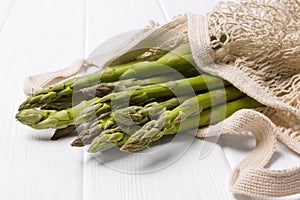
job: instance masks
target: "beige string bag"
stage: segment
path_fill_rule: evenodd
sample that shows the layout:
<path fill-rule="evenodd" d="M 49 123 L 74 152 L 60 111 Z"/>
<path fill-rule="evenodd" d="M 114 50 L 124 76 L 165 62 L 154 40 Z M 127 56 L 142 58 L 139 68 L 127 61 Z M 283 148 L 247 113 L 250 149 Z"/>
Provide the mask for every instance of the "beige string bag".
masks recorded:
<path fill-rule="evenodd" d="M 234 169 L 231 181 L 231 189 L 233 193 L 259 197 L 278 197 L 300 193 L 300 167 L 284 170 L 270 170 L 265 168 L 275 151 L 278 139 L 295 152 L 300 153 L 300 8 L 300 0 L 247 0 L 240 3 L 228 2 L 218 4 L 213 11 L 204 16 L 193 14 L 182 15 L 170 22 L 157 28 L 147 28 L 130 40 L 109 54 L 106 60 L 101 64 L 97 64 L 99 68 L 105 67 L 113 61 L 118 62 L 126 52 L 141 47 L 150 42 L 153 46 L 165 49 L 172 49 L 182 42 L 189 39 L 193 56 L 198 67 L 202 70 L 212 74 L 217 75 L 228 81 L 248 95 L 267 106 L 268 107 L 258 110 L 245 109 L 237 112 L 223 122 L 208 128 L 200 129 L 197 136 L 202 137 L 217 134 L 237 134 L 245 130 L 250 131 L 254 134 L 256 141 L 256 148 Z M 30 77 L 25 81 L 24 90 L 26 94 L 30 94 L 46 86 L 76 74 L 82 69 L 92 65 L 85 60 L 79 60 L 69 67 L 59 71 Z M 178 33 L 183 37 L 171 33 L 167 30 Z M 220 48 L 216 51 L 211 50 L 216 47 Z"/>

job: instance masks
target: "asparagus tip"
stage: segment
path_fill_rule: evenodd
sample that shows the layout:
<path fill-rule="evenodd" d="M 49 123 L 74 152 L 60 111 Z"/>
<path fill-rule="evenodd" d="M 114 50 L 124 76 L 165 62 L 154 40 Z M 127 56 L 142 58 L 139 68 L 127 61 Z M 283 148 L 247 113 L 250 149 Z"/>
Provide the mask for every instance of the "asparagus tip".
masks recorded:
<path fill-rule="evenodd" d="M 121 151 L 126 152 L 130 152 L 139 151 L 141 150 L 149 147 L 150 141 L 151 140 L 143 138 L 135 137 L 131 137 L 120 149 Z"/>

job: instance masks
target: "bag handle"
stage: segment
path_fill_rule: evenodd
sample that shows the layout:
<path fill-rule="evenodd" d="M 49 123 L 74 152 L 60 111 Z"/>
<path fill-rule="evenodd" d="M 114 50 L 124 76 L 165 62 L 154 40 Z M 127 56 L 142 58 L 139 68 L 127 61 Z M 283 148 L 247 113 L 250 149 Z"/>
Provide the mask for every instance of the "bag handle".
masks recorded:
<path fill-rule="evenodd" d="M 54 84 L 71 77 L 88 68 L 91 66 L 96 66 L 84 59 L 79 59 L 69 66 L 62 69 L 56 71 L 39 74 L 27 77 L 24 82 L 23 88 L 24 92 L 26 95 L 30 95 L 42 89 L 47 86 Z"/>
<path fill-rule="evenodd" d="M 250 132 L 254 135 L 256 142 L 256 147 L 250 154 L 235 167 L 231 176 L 230 187 L 231 191 L 236 194 L 241 194 L 254 197 L 266 198 L 271 197 L 280 197 L 300 193 L 300 167 L 283 170 L 274 170 L 266 169 L 265 167 L 270 161 L 275 152 L 277 144 L 278 136 L 280 132 L 279 128 L 275 126 L 270 119 L 260 112 L 249 109 L 244 109 L 236 112 L 230 117 L 215 125 L 198 130 L 197 137 L 201 138 L 220 135 L 221 134 L 234 134 L 238 135 L 245 130 Z M 296 153 L 298 152 L 293 149 Z"/>
<path fill-rule="evenodd" d="M 256 142 L 256 147 L 234 170 L 231 179 L 230 187 L 233 192 L 237 194 L 241 194 L 259 197 L 277 197 L 290 195 L 300 193 L 300 167 L 284 170 L 272 170 L 264 168 L 274 154 L 277 144 L 277 136 L 280 132 L 279 128 L 274 125 L 268 117 L 256 111 L 245 109 L 237 112 L 225 122 L 221 131 L 225 133 L 237 134 L 244 130 L 249 130 L 254 134 Z"/>

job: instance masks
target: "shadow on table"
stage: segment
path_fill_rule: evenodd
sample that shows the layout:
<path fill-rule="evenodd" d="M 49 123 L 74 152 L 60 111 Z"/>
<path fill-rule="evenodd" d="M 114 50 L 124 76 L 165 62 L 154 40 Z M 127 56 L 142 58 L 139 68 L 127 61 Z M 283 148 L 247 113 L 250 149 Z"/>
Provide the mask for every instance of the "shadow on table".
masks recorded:
<path fill-rule="evenodd" d="M 106 151 L 97 153 L 90 157 L 91 160 L 95 161 L 95 159 L 100 163 L 98 164 L 104 165 L 117 171 L 128 173 L 149 173 L 169 166 L 181 158 L 184 154 L 189 148 L 195 139 L 194 135 L 183 133 L 175 135 L 165 136 L 158 141 L 151 144 L 151 148 L 140 151 L 134 153 L 122 152 L 116 147 Z"/>

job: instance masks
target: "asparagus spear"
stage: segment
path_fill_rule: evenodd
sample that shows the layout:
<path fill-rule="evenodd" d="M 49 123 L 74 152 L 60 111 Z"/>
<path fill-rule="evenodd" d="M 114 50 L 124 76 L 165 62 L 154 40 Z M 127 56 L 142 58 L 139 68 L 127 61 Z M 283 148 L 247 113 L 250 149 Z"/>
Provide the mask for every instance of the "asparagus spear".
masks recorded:
<path fill-rule="evenodd" d="M 77 104 L 84 100 L 88 100 L 95 96 L 102 97 L 112 92 L 112 91 L 117 92 L 123 90 L 132 86 L 142 86 L 160 83 L 178 79 L 179 75 L 176 73 L 170 73 L 163 76 L 153 77 L 145 79 L 133 79 L 121 80 L 116 82 L 106 83 L 100 83 L 94 86 L 88 87 L 89 88 L 84 88 L 77 92 L 73 93 L 73 95 L 65 96 L 62 97 L 45 105 L 42 109 L 51 110 L 61 110 L 72 107 L 72 106 Z M 199 71 L 195 69 L 187 70 L 180 73 L 184 76 L 187 77 L 195 76 L 199 75 Z"/>
<path fill-rule="evenodd" d="M 78 135 L 78 133 L 81 139 L 84 136 L 83 133 L 86 133 L 87 130 L 91 129 L 91 127 L 94 127 L 99 124 L 103 124 L 103 128 L 107 129 L 113 127 L 109 125 L 111 124 L 112 125 L 115 123 L 109 123 L 109 120 L 106 120 L 106 124 L 105 122 L 104 124 L 105 120 L 103 120 L 111 115 L 106 115 L 108 116 L 101 116 L 96 120 L 94 121 L 81 124 L 79 126 L 71 125 L 65 128 L 60 129 L 56 129 L 52 137 L 51 136 L 51 140 L 56 140 L 62 137 L 64 137 L 68 135 L 74 134 Z M 84 146 L 84 145 L 81 140 L 74 141 L 72 144 L 74 143 L 75 144 L 71 146 Z M 93 128 L 93 129 L 94 130 L 96 128 Z"/>
<path fill-rule="evenodd" d="M 152 102 L 144 106 L 132 106 L 117 110 L 116 111 L 112 113 L 112 116 L 118 124 L 119 125 L 129 126 L 134 125 L 141 125 L 145 123 L 150 120 L 150 117 L 154 118 L 154 117 L 158 116 L 163 112 L 167 110 L 173 109 L 186 99 L 189 97 L 184 96 L 179 98 L 175 97 L 170 99 L 169 100 L 158 103 L 159 102 Z"/>
<path fill-rule="evenodd" d="M 69 108 L 80 103 L 81 101 L 86 100 L 90 100 L 92 97 L 88 95 L 82 93 L 78 91 L 79 92 L 75 92 L 73 95 L 67 96 L 62 97 L 58 99 L 47 104 L 40 109 L 49 110 L 61 110 Z"/>
<path fill-rule="evenodd" d="M 144 138 L 148 137 L 148 133 L 152 138 L 152 135 L 156 135 L 162 130 L 169 127 L 173 124 L 178 121 L 182 121 L 186 118 L 192 116 L 199 115 L 202 110 L 209 108 L 213 105 L 213 106 L 226 103 L 226 101 L 231 101 L 240 98 L 245 95 L 240 91 L 233 86 L 229 86 L 224 89 L 220 89 L 201 94 L 187 100 L 183 103 L 171 111 L 166 113 L 163 113 L 157 120 L 153 120 L 144 127 L 135 133 L 132 137 L 135 138 Z"/>
<path fill-rule="evenodd" d="M 79 103 L 84 100 L 88 100 L 88 96 L 92 97 L 96 96 L 98 97 L 102 97 L 112 92 L 112 91 L 117 92 L 123 90 L 132 86 L 138 86 L 136 85 L 142 86 L 165 82 L 178 79 L 178 74 L 171 73 L 164 76 L 159 76 L 141 80 L 131 79 L 110 83 L 101 83 L 94 86 L 82 89 L 80 91 L 84 96 L 78 95 L 72 100 L 72 96 L 63 97 L 55 101 L 51 102 L 42 108 L 48 110 L 61 110 L 69 108 Z M 51 139 L 55 140 L 75 132 L 70 128 L 67 127 L 62 129 L 57 129 L 54 133 Z M 195 69 L 190 69 L 192 70 L 187 70 L 182 72 L 181 74 L 186 77 L 196 76 L 199 75 L 199 71 Z M 84 145 L 79 137 L 72 142 L 71 146 L 82 146 Z"/>
<path fill-rule="evenodd" d="M 106 118 L 101 118 L 92 123 L 89 127 L 85 129 L 80 132 L 78 138 L 75 139 L 71 145 L 74 146 L 80 146 L 90 144 L 96 136 L 98 136 L 101 132 L 112 128 L 122 124 L 126 126 L 129 126 L 128 122 L 133 120 L 134 124 L 141 125 L 149 121 L 150 117 L 158 116 L 161 113 L 167 109 L 168 110 L 174 108 L 178 105 L 181 100 L 188 98 L 183 96 L 180 100 L 175 97 L 165 101 L 159 103 L 157 102 L 152 102 L 143 107 L 144 106 L 132 106 L 118 110 L 114 112 Z M 81 142 L 78 141 L 81 140 Z"/>
<path fill-rule="evenodd" d="M 204 109 L 211 107 L 212 103 L 214 105 L 225 103 L 224 101 L 228 101 L 237 99 L 245 95 L 244 94 L 232 86 L 230 86 L 225 89 L 221 89 L 198 95 L 185 101 L 180 106 L 177 98 L 165 102 L 161 105 L 169 109 L 175 108 L 167 115 L 163 114 L 161 117 L 156 120 L 153 120 L 142 128 L 143 133 L 150 128 L 149 132 L 153 133 L 154 129 L 158 135 L 163 129 L 173 124 L 183 120 L 188 117 L 196 115 Z M 158 115 L 167 110 L 163 109 L 154 103 L 144 107 L 134 106 L 118 110 L 112 115 L 116 121 L 118 121 L 119 129 L 116 128 L 108 131 L 104 131 L 103 134 L 109 134 L 109 136 L 98 136 L 99 138 L 94 140 L 89 151 L 96 151 L 99 147 L 103 148 L 104 144 L 111 146 L 110 141 L 106 141 L 109 137 L 118 138 L 121 140 L 122 136 L 128 137 L 128 133 L 133 132 L 137 132 L 131 137 L 141 137 L 139 134 L 138 136 L 135 134 L 141 133 L 141 130 L 138 131 L 132 127 L 135 124 L 141 125 L 149 121 L 149 113 L 153 112 Z M 169 117 L 167 122 L 166 117 Z M 160 128 L 156 127 L 160 126 Z M 101 145 L 97 145 L 101 143 Z M 123 145 L 123 139 L 122 142 Z"/>
<path fill-rule="evenodd" d="M 92 143 L 88 150 L 89 153 L 95 153 L 100 151 L 104 151 L 114 147 L 115 146 L 120 147 L 129 139 L 130 135 L 123 132 L 122 132 L 120 127 L 114 127 L 116 128 L 106 130 L 104 131 L 92 141 Z"/>
<path fill-rule="evenodd" d="M 45 105 L 42 109 L 47 110 L 61 110 L 66 109 L 78 104 L 82 101 L 91 99 L 93 97 L 102 97 L 112 92 L 119 92 L 133 86 L 144 86 L 149 85 L 166 82 L 174 80 L 177 80 L 181 77 L 175 73 L 170 73 L 163 76 L 153 77 L 146 79 L 133 79 L 123 80 L 115 82 L 109 83 L 100 83 L 94 86 L 88 87 L 89 88 L 84 88 L 77 92 L 73 93 L 73 95 L 67 96 L 62 97 Z M 182 72 L 182 75 L 191 76 L 193 72 L 193 76 L 198 75 L 196 70 L 187 70 Z"/>
<path fill-rule="evenodd" d="M 72 107 L 73 102 L 72 97 L 73 96 L 65 96 L 67 97 L 63 97 L 55 101 L 51 102 L 48 104 L 47 104 L 40 109 L 49 110 L 61 110 L 66 109 Z M 92 98 L 90 97 L 85 98 L 87 99 L 81 99 L 83 100 L 87 100 Z M 75 102 L 74 103 L 75 105 Z"/>
<path fill-rule="evenodd" d="M 104 112 L 110 110 L 110 106 L 109 106 L 105 104 L 100 104 L 100 98 L 94 98 L 88 101 L 83 101 L 79 104 L 71 108 L 65 109 L 60 111 L 54 110 L 47 110 L 29 109 L 23 110 L 19 112 L 16 116 L 17 119 L 22 123 L 36 129 L 56 128 L 60 129 L 61 128 L 65 128 L 69 125 L 73 125 L 72 124 L 74 117 L 79 116 L 83 109 L 88 108 L 91 106 L 100 105 L 97 107 L 98 111 Z"/>
<path fill-rule="evenodd" d="M 119 92 L 134 86 L 143 86 L 150 85 L 167 82 L 170 81 L 178 80 L 180 77 L 180 75 L 176 73 L 169 73 L 162 76 L 151 77 L 146 79 L 131 79 L 121 80 L 116 82 L 106 83 L 100 83 L 96 85 L 90 87 L 84 88 L 79 91 L 85 95 L 86 95 L 94 97 L 103 97 L 112 92 Z M 191 74 L 190 70 L 182 71 L 182 75 L 185 75 L 190 76 Z M 193 76 L 198 76 L 197 71 L 193 70 Z"/>
<path fill-rule="evenodd" d="M 166 127 L 158 132 L 157 131 L 153 131 L 155 126 L 148 124 L 144 126 L 147 130 L 143 129 L 139 132 L 137 132 L 129 138 L 126 142 L 121 148 L 122 151 L 137 151 L 141 150 L 145 148 L 149 148 L 151 142 L 159 140 L 162 136 L 177 133 L 180 127 L 180 131 L 189 130 L 196 128 L 194 121 L 198 122 L 198 127 L 206 126 L 210 124 L 214 124 L 223 120 L 231 115 L 238 110 L 245 108 L 254 108 L 264 106 L 250 97 L 244 97 L 242 98 L 216 107 L 212 109 L 207 109 L 202 112 L 200 116 L 194 116 L 187 120 L 184 120 L 182 124 L 179 123 L 182 121 L 176 121 L 176 120 L 171 123 Z M 221 114 L 225 111 L 224 115 Z M 167 117 L 168 115 L 164 115 Z"/>
<path fill-rule="evenodd" d="M 133 138 L 130 135 L 121 131 L 120 128 L 110 129 L 101 133 L 102 136 L 94 139 L 88 151 L 91 153 L 95 153 L 100 151 L 104 151 L 114 146 L 121 147 L 121 150 L 126 151 L 137 151 L 141 150 L 145 148 L 149 148 L 151 142 L 156 141 L 165 135 L 175 134 L 179 131 L 183 131 L 190 130 L 196 128 L 195 123 L 196 121 L 199 128 L 206 126 L 210 124 L 214 124 L 221 121 L 230 116 L 237 111 L 241 109 L 260 107 L 264 105 L 249 97 L 243 97 L 234 101 L 222 104 L 211 109 L 206 109 L 202 111 L 200 116 L 193 116 L 188 118 L 181 122 L 177 121 L 174 123 L 167 129 L 162 130 L 156 137 L 140 139 L 138 142 L 133 144 L 127 143 L 129 138 Z M 224 112 L 226 111 L 225 115 L 219 114 Z M 112 138 L 112 140 L 109 139 Z"/>
<path fill-rule="evenodd" d="M 91 142 L 93 142 L 90 148 L 89 147 L 89 152 L 96 152 L 106 150 L 116 145 L 117 146 L 123 145 L 126 139 L 128 139 L 130 135 L 127 134 L 122 131 L 125 127 L 128 130 L 125 132 L 136 131 L 136 127 L 131 126 L 135 124 L 141 125 L 145 123 L 150 120 L 151 113 L 152 117 L 159 116 L 163 111 L 172 109 L 176 107 L 182 100 L 188 97 L 183 97 L 180 99 L 176 98 L 172 98 L 166 101 L 159 103 L 155 102 L 147 104 L 145 107 L 139 106 L 133 106 L 118 110 L 112 113 L 112 117 L 117 121 L 119 126 L 113 126 L 113 128 L 108 129 L 104 129 L 103 132 L 95 136 Z M 122 124 L 126 126 L 123 128 L 119 125 Z M 134 123 L 128 123 L 132 119 Z M 76 140 L 74 142 L 76 145 Z"/>
<path fill-rule="evenodd" d="M 115 127 L 115 123 L 113 118 L 112 117 L 108 117 L 105 119 L 100 119 L 96 121 L 97 122 L 91 124 L 89 128 L 84 130 L 80 132 L 78 138 L 75 139 L 71 145 L 74 146 L 78 146 L 76 145 L 81 143 L 79 143 L 79 139 L 83 145 L 86 145 L 91 143 L 95 137 L 99 135 L 103 130 L 109 129 Z"/>
<path fill-rule="evenodd" d="M 135 63 L 129 63 L 113 67 L 107 67 L 103 73 L 95 73 L 80 77 L 70 79 L 62 83 L 51 86 L 44 89 L 28 97 L 25 102 L 22 103 L 19 108 L 19 111 L 30 108 L 35 108 L 44 106 L 46 104 L 65 96 L 70 96 L 74 92 L 83 88 L 94 85 L 101 82 L 110 82 L 117 81 L 121 76 L 126 79 L 144 76 L 147 77 L 152 74 L 161 74 L 164 72 L 161 70 L 154 70 L 159 69 L 163 66 L 168 66 L 173 68 L 179 71 L 185 70 L 189 68 L 193 68 L 192 61 L 193 63 L 192 57 L 190 53 L 190 49 L 188 44 L 184 44 L 173 50 L 177 53 L 172 52 L 168 53 L 158 60 L 149 62 L 148 61 Z"/>
<path fill-rule="evenodd" d="M 71 108 L 59 111 L 53 110 L 47 110 L 29 109 L 20 111 L 15 117 L 22 123 L 36 129 L 59 128 L 64 128 L 75 123 L 82 123 L 102 114 L 110 111 L 111 109 L 110 101 L 113 100 L 116 102 L 123 102 L 123 98 L 125 97 L 131 96 L 130 101 L 134 103 L 143 102 L 148 99 L 170 96 L 174 95 L 173 90 L 178 95 L 184 94 L 189 91 L 188 88 L 192 87 L 195 91 L 206 90 L 210 85 L 210 89 L 221 87 L 230 83 L 224 82 L 221 79 L 207 75 L 203 75 L 195 77 L 175 81 L 171 81 L 163 84 L 158 84 L 140 87 L 133 91 L 125 91 L 117 93 L 113 93 L 101 98 L 96 97 L 88 101 L 83 101 L 79 104 Z"/>
<path fill-rule="evenodd" d="M 144 107 L 140 106 L 133 106 L 118 110 L 113 113 L 112 116 L 118 123 L 119 127 L 102 133 L 116 136 L 117 134 L 119 139 L 122 136 L 128 135 L 125 133 L 133 132 L 137 131 L 137 127 L 133 128 L 135 124 L 141 125 L 149 121 L 149 113 L 155 113 L 157 116 L 163 113 L 167 109 L 163 109 L 160 105 L 155 102 Z M 211 106 L 211 100 L 216 101 L 213 103 L 220 103 L 224 102 L 224 97 L 226 94 L 224 90 L 217 90 L 209 93 L 201 94 L 197 96 L 186 101 L 175 109 L 171 111 L 174 114 L 182 114 L 183 112 L 187 115 L 191 115 L 196 112 L 199 113 L 197 108 L 198 104 L 202 103 L 201 108 L 207 108 Z M 238 98 L 243 95 L 243 94 L 233 87 L 228 87 L 226 91 L 230 99 L 231 98 Z M 176 107 L 179 103 L 178 99 L 176 98 L 170 100 L 163 103 L 162 106 L 168 108 L 168 110 Z M 98 148 L 97 144 L 101 143 L 111 137 L 104 136 L 106 137 L 100 136 L 92 143 L 91 152 Z M 158 119 L 158 123 L 162 120 Z M 155 120 L 151 121 L 155 123 Z"/>

